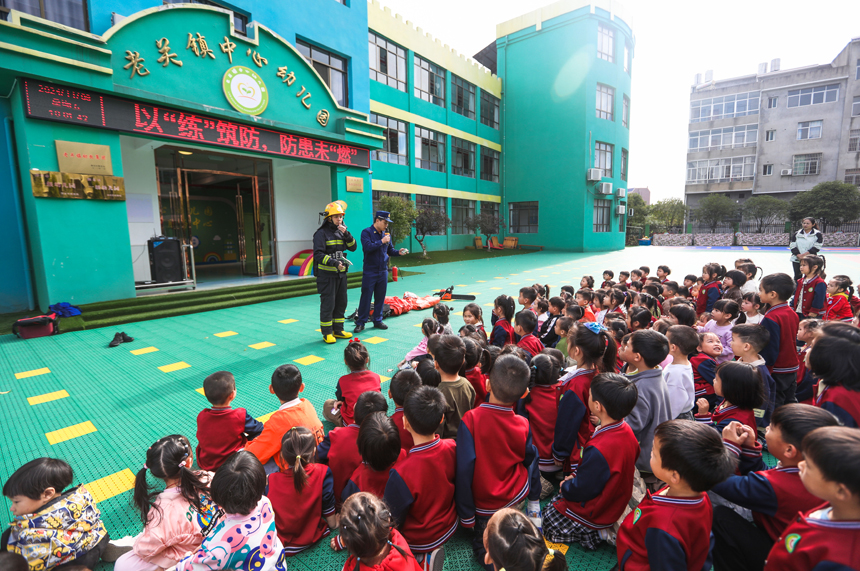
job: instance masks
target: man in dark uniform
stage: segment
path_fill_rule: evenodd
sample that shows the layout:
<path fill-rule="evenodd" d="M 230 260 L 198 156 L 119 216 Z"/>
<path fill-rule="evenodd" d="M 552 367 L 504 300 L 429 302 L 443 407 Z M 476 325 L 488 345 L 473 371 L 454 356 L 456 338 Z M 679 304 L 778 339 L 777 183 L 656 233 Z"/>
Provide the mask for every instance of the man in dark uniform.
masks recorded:
<path fill-rule="evenodd" d="M 324 342 L 331 344 L 336 342 L 336 338 L 349 339 L 352 335 L 344 331 L 344 316 L 347 305 L 347 275 L 348 263 L 345 257 L 345 250 L 356 251 L 357 243 L 342 222 L 347 204 L 343 201 L 335 201 L 327 205 L 324 214 L 326 219 L 313 237 L 314 274 L 317 282 L 317 289 L 320 296 L 320 324 Z"/>
<path fill-rule="evenodd" d="M 388 277 L 388 260 L 390 256 L 400 256 L 408 253 L 408 249 L 395 250 L 391 243 L 391 237 L 387 230 L 388 225 L 391 221 L 389 217 L 389 212 L 377 210 L 373 225 L 363 230 L 361 234 L 361 239 L 364 255 L 361 296 L 354 333 L 360 333 L 369 319 L 370 305 L 372 296 L 374 301 L 373 327 L 383 329 L 388 329 L 382 321 L 383 317 L 382 310 L 386 293 Z"/>

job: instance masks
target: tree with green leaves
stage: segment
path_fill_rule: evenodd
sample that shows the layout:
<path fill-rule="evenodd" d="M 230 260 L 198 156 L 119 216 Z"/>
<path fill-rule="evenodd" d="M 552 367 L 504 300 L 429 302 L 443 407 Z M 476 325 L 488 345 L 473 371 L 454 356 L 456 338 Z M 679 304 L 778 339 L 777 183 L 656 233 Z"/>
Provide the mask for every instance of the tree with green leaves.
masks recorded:
<path fill-rule="evenodd" d="M 632 193 L 627 196 L 627 209 L 628 215 L 627 222 L 627 226 L 644 227 L 651 208 L 645 202 L 643 198 L 638 194 Z"/>
<path fill-rule="evenodd" d="M 449 217 L 443 212 L 437 209 L 429 208 L 423 208 L 418 210 L 418 214 L 413 225 L 415 229 L 415 237 L 422 248 L 422 258 L 427 259 L 426 238 L 428 235 L 445 233 L 447 229 L 452 223 Z"/>
<path fill-rule="evenodd" d="M 860 191 L 856 186 L 838 181 L 831 181 L 818 184 L 809 191 L 802 192 L 793 198 L 789 204 L 789 216 L 792 221 L 799 221 L 805 217 L 812 217 L 822 221 L 822 229 L 826 229 L 826 224 L 837 225 L 857 219 L 860 214 Z"/>
<path fill-rule="evenodd" d="M 683 200 L 678 198 L 662 199 L 650 208 L 650 214 L 658 223 L 666 227 L 666 229 L 683 225 L 686 208 Z"/>
<path fill-rule="evenodd" d="M 722 222 L 735 216 L 737 212 L 738 205 L 725 195 L 715 193 L 707 196 L 699 202 L 699 207 L 694 211 L 696 219 L 700 222 L 710 227 L 712 233 L 715 233 L 717 225 Z"/>
<path fill-rule="evenodd" d="M 379 199 L 378 206 L 379 210 L 388 211 L 392 221 L 389 225 L 388 228 L 393 244 L 398 244 L 405 240 L 410 234 L 414 223 L 418 215 L 418 211 L 415 207 L 413 201 L 397 196 L 386 196 Z"/>
<path fill-rule="evenodd" d="M 742 206 L 743 216 L 745 220 L 752 221 L 757 224 L 757 232 L 761 233 L 765 224 L 782 222 L 787 215 L 789 207 L 789 202 L 768 195 L 757 195 L 747 200 Z"/>
<path fill-rule="evenodd" d="M 486 237 L 488 251 L 490 248 L 490 240 L 491 236 L 499 234 L 506 227 L 503 221 L 493 212 L 483 210 L 475 216 L 467 218 L 463 223 L 470 231 L 479 233 Z"/>

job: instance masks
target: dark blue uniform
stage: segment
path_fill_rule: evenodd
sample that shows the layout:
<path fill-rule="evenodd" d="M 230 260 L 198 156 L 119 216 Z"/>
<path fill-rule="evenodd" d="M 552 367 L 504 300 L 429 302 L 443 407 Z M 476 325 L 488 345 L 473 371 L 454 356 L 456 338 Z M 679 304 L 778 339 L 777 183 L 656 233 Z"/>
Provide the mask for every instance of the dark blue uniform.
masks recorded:
<path fill-rule="evenodd" d="M 355 322 L 356 326 L 363 325 L 370 320 L 370 310 L 371 298 L 373 298 L 375 311 L 373 317 L 373 322 L 378 323 L 382 321 L 382 310 L 387 288 L 389 256 L 400 256 L 399 251 L 393 248 L 392 243 L 383 244 L 382 239 L 385 234 L 378 231 L 376 227 L 372 226 L 363 230 L 361 234 L 361 242 L 364 254 L 361 296 L 357 317 Z"/>

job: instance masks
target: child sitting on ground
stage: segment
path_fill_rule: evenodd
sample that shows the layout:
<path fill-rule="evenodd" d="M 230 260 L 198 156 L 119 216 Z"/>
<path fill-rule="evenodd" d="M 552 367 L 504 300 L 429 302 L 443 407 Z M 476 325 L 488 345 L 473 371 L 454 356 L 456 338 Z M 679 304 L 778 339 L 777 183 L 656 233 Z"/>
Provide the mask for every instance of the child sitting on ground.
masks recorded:
<path fill-rule="evenodd" d="M 213 407 L 201 411 L 197 417 L 197 434 L 198 446 L 196 451 L 198 466 L 203 470 L 214 471 L 233 453 L 245 447 L 248 441 L 253 440 L 263 432 L 263 424 L 250 416 L 244 408 L 231 409 L 230 404 L 236 397 L 236 388 L 234 376 L 227 371 L 219 371 L 206 377 L 203 384 L 204 394 Z"/>
<path fill-rule="evenodd" d="M 539 461 L 539 468 L 542 475 L 557 472 L 562 468 L 556 465 L 553 458 L 552 447 L 558 411 L 557 392 L 559 386 L 560 364 L 547 354 L 538 354 L 531 361 L 530 373 L 529 392 L 518 404 L 518 413 L 529 421 L 533 441 L 538 451 Z M 546 497 L 552 492 L 553 486 L 548 480 L 541 478 L 542 499 Z"/>
<path fill-rule="evenodd" d="M 239 451 L 231 456 L 216 472 L 210 484 L 212 500 L 224 510 L 225 514 L 210 533 L 205 536 L 200 547 L 177 563 L 176 571 L 251 569 L 258 571 L 287 571 L 282 542 L 278 536 L 273 508 L 268 498 L 264 496 L 267 482 L 266 472 L 259 460 L 247 451 Z"/>
<path fill-rule="evenodd" d="M 440 428 L 440 434 L 442 438 L 452 438 L 456 439 L 461 419 L 473 406 L 476 396 L 475 390 L 469 382 L 458 374 L 465 360 L 465 345 L 462 339 L 452 335 L 448 336 L 441 336 L 434 353 L 435 361 L 435 366 L 440 375 L 441 381 L 438 388 L 444 396 L 447 404 L 445 422 Z"/>
<path fill-rule="evenodd" d="M 798 404 L 786 404 L 775 411 L 765 436 L 769 452 L 779 461 L 777 467 L 768 469 L 761 460 L 761 447 L 754 431 L 744 429 L 742 424 L 733 421 L 723 431 L 723 439 L 730 451 L 741 460 L 741 475 L 733 476 L 712 488 L 712 492 L 739 506 L 752 510 L 753 522 L 749 521 L 728 506 L 717 506 L 714 511 L 714 566 L 717 571 L 760 571 L 771 548 L 799 512 L 806 512 L 820 505 L 821 500 L 809 493 L 803 485 L 797 466 L 802 459 L 801 444 L 807 434 L 820 427 L 838 425 L 838 421 L 832 414 L 813 406 Z"/>
<path fill-rule="evenodd" d="M 759 353 L 767 344 L 769 340 L 769 335 L 766 329 L 760 325 L 742 324 L 732 328 L 732 350 L 738 361 L 756 367 L 761 375 L 763 383 L 765 401 L 762 407 L 754 410 L 757 424 L 759 428 L 766 428 L 773 412 L 773 400 L 775 389 L 775 383 Z"/>
<path fill-rule="evenodd" d="M 484 562 L 485 550 L 482 539 L 489 517 L 499 509 L 518 504 L 527 498 L 529 517 L 540 521 L 539 497 L 541 490 L 537 451 L 533 443 L 527 420 L 515 414 L 512 408 L 528 389 L 529 369 L 525 362 L 513 355 L 502 355 L 495 363 L 488 383 L 489 401 L 466 413 L 459 427 L 457 449 L 456 503 L 461 524 L 465 527 L 474 528 L 473 551 L 478 562 Z"/>
<path fill-rule="evenodd" d="M 488 523 L 484 541 L 486 553 L 483 563 L 489 571 L 565 571 L 567 567 L 564 552 L 548 547 L 535 526 L 523 513 L 513 509 L 505 508 L 495 513 Z"/>
<path fill-rule="evenodd" d="M 368 370 L 370 357 L 367 348 L 358 338 L 349 341 L 344 350 L 344 363 L 351 372 L 339 379 L 336 388 L 336 399 L 327 399 L 323 406 L 323 416 L 337 427 L 346 426 L 353 423 L 353 409 L 357 398 L 364 392 L 374 390 L 381 392 L 381 380 L 378 374 Z"/>
<path fill-rule="evenodd" d="M 827 283 L 827 295 L 826 306 L 823 318 L 826 321 L 836 320 L 849 322 L 853 319 L 853 314 L 850 303 L 850 299 L 854 296 L 854 290 L 851 279 L 847 276 L 843 275 L 836 275 Z"/>
<path fill-rule="evenodd" d="M 722 349 L 721 354 L 713 356 L 718 364 L 733 360 L 733 354 L 731 348 L 731 333 L 734 321 L 739 317 L 740 309 L 739 305 L 734 301 L 727 299 L 720 299 L 715 302 L 711 311 L 711 319 L 702 327 L 698 329 L 700 333 L 712 333 L 719 338 Z"/>
<path fill-rule="evenodd" d="M 663 284 L 670 280 L 668 276 L 671 274 L 671 269 L 666 265 L 661 265 L 657 267 L 656 276 L 659 280 L 661 284 Z"/>
<path fill-rule="evenodd" d="M 819 378 L 819 391 L 816 401 L 816 405 L 834 414 L 846 426 L 857 428 L 860 424 L 860 378 L 857 373 L 860 369 L 860 330 L 844 322 L 828 322 L 821 327 L 821 331 L 808 355 L 809 368 L 814 375 Z"/>
<path fill-rule="evenodd" d="M 548 311 L 549 315 L 545 322 L 541 325 L 538 336 L 542 344 L 546 347 L 555 347 L 559 340 L 559 338 L 555 331 L 555 326 L 561 317 L 565 307 L 565 302 L 559 297 L 553 297 L 548 300 L 549 307 Z"/>
<path fill-rule="evenodd" d="M 683 325 L 674 325 L 668 329 L 667 336 L 672 362 L 664 369 L 663 374 L 666 383 L 670 401 L 672 418 L 692 420 L 692 412 L 695 402 L 695 387 L 693 377 L 693 371 L 688 356 L 696 351 L 698 344 L 698 334 L 690 327 Z"/>
<path fill-rule="evenodd" d="M 698 412 L 695 419 L 701 423 L 712 426 L 719 432 L 732 421 L 737 421 L 755 431 L 757 426 L 754 409 L 761 407 L 764 403 L 765 395 L 764 383 L 757 367 L 745 363 L 733 362 L 728 362 L 717 365 L 714 383 L 715 394 L 724 399 L 711 411 L 709 402 L 704 397 L 697 400 Z"/>
<path fill-rule="evenodd" d="M 525 350 L 528 354 L 529 360 L 535 355 L 539 354 L 545 347 L 541 342 L 533 333 L 537 325 L 537 320 L 532 312 L 528 311 L 520 311 L 515 318 L 514 332 L 520 337 L 517 346 Z"/>
<path fill-rule="evenodd" d="M 596 321 L 596 317 L 592 308 L 592 304 L 596 293 L 589 289 L 580 289 L 575 296 L 575 302 L 583 309 L 583 316 L 577 319 L 586 322 Z"/>
<path fill-rule="evenodd" d="M 611 283 L 614 278 L 614 272 L 611 270 L 605 270 L 603 273 L 603 281 L 600 287 L 603 289 L 611 287 Z"/>
<path fill-rule="evenodd" d="M 11 502 L 12 520 L 0 539 L 0 550 L 20 554 L 25 558 L 31 570 L 48 569 L 63 565 L 78 566 L 93 570 L 108 546 L 109 538 L 108 533 L 101 519 L 101 514 L 90 492 L 81 485 L 65 490 L 73 481 L 73 469 L 65 461 L 51 458 L 40 458 L 26 463 L 15 471 L 4 484 L 2 492 Z"/>
<path fill-rule="evenodd" d="M 433 317 L 438 323 L 437 329 L 434 333 L 445 335 L 450 335 L 454 333 L 449 322 L 450 309 L 447 305 L 440 303 L 435 305 L 432 313 Z"/>
<path fill-rule="evenodd" d="M 279 366 L 272 375 L 269 391 L 279 399 L 281 405 L 264 424 L 262 434 L 247 445 L 245 450 L 255 455 L 264 466 L 267 473 L 289 469 L 290 464 L 284 464 L 279 453 L 283 436 L 293 426 L 304 426 L 313 432 L 318 442 L 322 442 L 324 435 L 323 427 L 311 402 L 298 396 L 304 389 L 301 372 L 294 364 Z"/>
<path fill-rule="evenodd" d="M 550 315 L 549 312 L 549 305 L 548 300 L 542 297 L 538 297 L 533 307 L 537 316 L 537 322 L 536 331 L 539 331 Z"/>
<path fill-rule="evenodd" d="M 666 316 L 668 318 L 675 321 L 677 325 L 682 325 L 692 327 L 696 325 L 696 317 L 695 310 L 689 305 L 682 303 L 672 304 Z"/>
<path fill-rule="evenodd" d="M 441 377 L 439 372 L 435 366 L 435 361 L 432 359 L 427 359 L 420 362 L 415 370 L 421 379 L 421 384 L 427 386 L 438 387 L 441 382 Z"/>
<path fill-rule="evenodd" d="M 400 435 L 401 448 L 408 451 L 413 445 L 412 437 L 405 427 L 403 419 L 404 418 L 403 405 L 409 393 L 422 385 L 422 381 L 418 373 L 411 369 L 396 371 L 390 382 L 388 395 L 393 400 L 395 408 L 394 412 L 391 416 L 392 420 L 397 427 Z"/>
<path fill-rule="evenodd" d="M 274 508 L 277 533 L 284 547 L 284 552 L 288 557 L 302 552 L 330 534 L 337 525 L 332 473 L 329 467 L 315 462 L 317 444 L 313 433 L 305 427 L 294 427 L 285 434 L 282 441 L 281 457 L 285 464 L 291 465 L 290 469 L 269 475 L 266 495 Z"/>
<path fill-rule="evenodd" d="M 341 497 L 343 502 L 351 495 L 360 491 L 371 493 L 382 499 L 389 476 L 389 471 L 402 459 L 406 457 L 406 451 L 401 448 L 399 433 L 392 420 L 383 412 L 373 412 L 362 423 L 359 429 L 357 441 L 358 448 L 362 461 L 351 475 L 343 490 Z"/>
<path fill-rule="evenodd" d="M 473 408 L 486 400 L 486 394 L 485 377 L 482 372 L 479 364 L 483 353 L 483 349 L 475 339 L 465 337 L 463 340 L 465 348 L 465 355 L 464 362 L 460 370 L 459 375 L 467 380 L 473 388 L 476 394 L 475 401 L 472 406 Z"/>
<path fill-rule="evenodd" d="M 535 289 L 527 286 L 520 289 L 519 293 L 518 302 L 522 307 L 522 310 L 528 310 L 536 315 L 535 309 L 533 305 L 537 298 L 537 293 Z"/>
<path fill-rule="evenodd" d="M 696 354 L 689 358 L 693 371 L 696 400 L 703 398 L 709 402 L 709 411 L 714 409 L 719 399 L 714 393 L 713 385 L 717 363 L 715 357 L 722 354 L 723 348 L 717 335 L 713 333 L 698 333 L 699 343 Z"/>
<path fill-rule="evenodd" d="M 639 444 L 632 430 L 623 420 L 632 410 L 638 399 L 637 386 L 621 374 L 605 373 L 595 377 L 591 384 L 588 403 L 590 414 L 599 419 L 599 426 L 584 448 L 578 471 L 561 482 L 560 493 L 543 510 L 543 533 L 549 541 L 557 543 L 578 543 L 593 550 L 608 536 L 608 531 L 622 515 L 632 495 L 635 467 L 639 454 Z"/>
<path fill-rule="evenodd" d="M 741 309 L 744 314 L 745 322 L 747 324 L 760 324 L 763 317 L 763 315 L 760 310 L 761 308 L 761 302 L 757 292 L 752 292 L 743 294 L 741 305 Z"/>
<path fill-rule="evenodd" d="M 465 324 L 475 326 L 476 330 L 482 334 L 483 334 L 486 339 L 487 335 L 484 326 L 482 314 L 482 309 L 477 303 L 469 303 L 464 307 L 462 316 Z"/>
<path fill-rule="evenodd" d="M 857 547 L 860 542 L 860 486 L 857 476 L 860 471 L 860 431 L 846 427 L 825 427 L 816 429 L 803 438 L 802 445 L 803 460 L 799 464 L 801 480 L 808 491 L 827 503 L 795 517 L 782 534 L 783 541 L 776 542 L 767 557 L 766 571 L 797 571 L 813 569 L 851 569 L 857 567 Z"/>
<path fill-rule="evenodd" d="M 404 423 L 415 444 L 406 457 L 392 469 L 385 491 L 385 499 L 391 510 L 392 517 L 407 542 L 421 562 L 428 554 L 430 558 L 424 568 L 438 570 L 445 555 L 444 544 L 457 530 L 458 520 L 455 505 L 456 445 L 454 440 L 440 438 L 434 433 L 443 421 L 446 407 L 444 397 L 438 389 L 424 386 L 412 391 L 407 397 L 404 406 Z"/>
<path fill-rule="evenodd" d="M 504 294 L 497 297 L 494 302 L 493 317 L 494 318 L 492 332 L 490 338 L 490 343 L 500 348 L 506 345 L 515 343 L 514 338 L 514 331 L 510 322 L 514 317 L 515 306 L 512 298 Z"/>
<path fill-rule="evenodd" d="M 439 326 L 438 322 L 434 319 L 427 318 L 422 321 L 421 328 L 423 337 L 419 344 L 407 353 L 403 360 L 397 364 L 398 368 L 402 368 L 407 366 L 416 361 L 426 360 L 430 358 L 428 351 L 429 338 L 437 333 Z"/>
<path fill-rule="evenodd" d="M 769 342 L 760 352 L 776 384 L 776 391 L 773 399 L 775 408 L 795 400 L 798 359 L 796 349 L 796 339 L 799 321 L 798 314 L 786 303 L 794 291 L 794 283 L 791 277 L 783 273 L 766 275 L 761 281 L 759 295 L 761 301 L 769 306 L 760 324 L 767 329 L 770 336 Z"/>
<path fill-rule="evenodd" d="M 571 328 L 576 321 L 575 319 L 566 316 L 560 318 L 556 323 L 555 328 L 555 332 L 559 339 L 558 343 L 556 344 L 555 349 L 559 350 L 565 358 L 565 362 L 561 364 L 566 366 L 566 362 L 568 353 L 568 335 Z"/>

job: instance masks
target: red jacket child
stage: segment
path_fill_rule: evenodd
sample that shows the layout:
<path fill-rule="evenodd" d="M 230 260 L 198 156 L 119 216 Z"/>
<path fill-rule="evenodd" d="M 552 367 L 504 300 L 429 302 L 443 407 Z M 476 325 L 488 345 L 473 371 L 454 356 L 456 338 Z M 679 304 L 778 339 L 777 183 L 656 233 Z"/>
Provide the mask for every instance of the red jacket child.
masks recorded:
<path fill-rule="evenodd" d="M 277 472 L 268 475 L 268 496 L 274 510 L 277 533 L 284 546 L 284 552 L 289 556 L 294 555 L 308 548 L 321 539 L 332 533 L 324 518 L 335 514 L 335 500 L 333 490 L 333 477 L 330 469 L 326 465 L 312 463 L 304 467 L 308 477 L 302 492 L 296 492 L 292 470 Z"/>
<path fill-rule="evenodd" d="M 381 380 L 379 375 L 369 370 L 364 370 L 360 371 L 355 371 L 341 377 L 338 381 L 336 391 L 336 399 L 344 404 L 341 408 L 341 416 L 344 426 L 354 423 L 353 409 L 358 398 L 361 394 L 367 391 L 374 391 L 381 392 Z"/>
<path fill-rule="evenodd" d="M 824 313 L 826 301 L 826 290 L 827 284 L 820 276 L 816 275 L 812 278 L 797 280 L 797 285 L 792 302 L 792 306 L 796 313 L 802 314 L 805 317 L 809 317 L 813 313 L 819 316 Z"/>
<path fill-rule="evenodd" d="M 849 321 L 853 320 L 853 311 L 847 293 L 842 292 L 832 295 L 828 295 L 823 319 L 826 321 L 834 320 Z"/>

